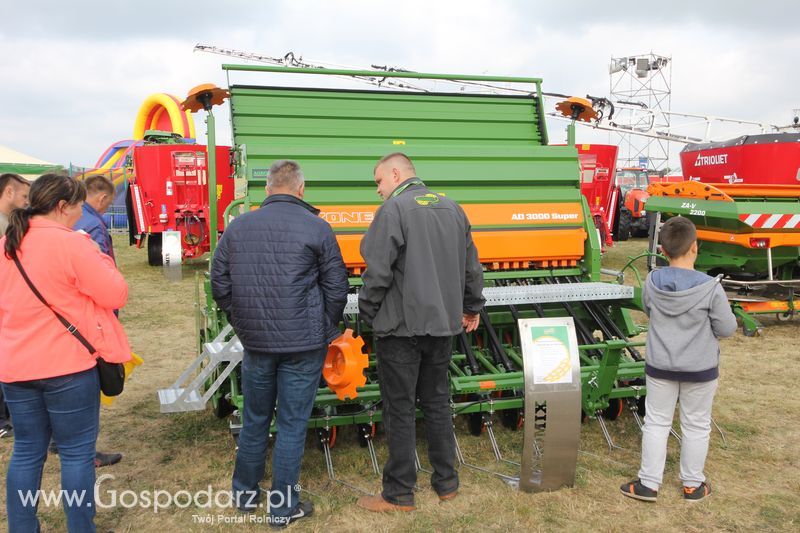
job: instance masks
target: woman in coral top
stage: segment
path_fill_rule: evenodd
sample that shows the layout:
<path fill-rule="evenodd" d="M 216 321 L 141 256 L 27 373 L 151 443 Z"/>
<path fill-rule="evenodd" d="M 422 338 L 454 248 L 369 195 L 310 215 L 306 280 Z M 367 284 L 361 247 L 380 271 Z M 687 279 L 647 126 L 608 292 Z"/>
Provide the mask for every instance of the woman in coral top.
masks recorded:
<path fill-rule="evenodd" d="M 7 233 L 0 243 L 4 252 L 0 257 L 0 381 L 14 425 L 15 439 L 7 475 L 6 501 L 9 531 L 29 532 L 40 530 L 35 507 L 27 497 L 38 491 L 51 434 L 59 444 L 62 497 L 69 532 L 95 531 L 94 521 L 95 445 L 99 424 L 99 384 L 95 357 L 58 320 L 33 293 L 12 260 L 18 258 L 31 281 L 48 303 L 76 327 L 108 362 L 123 362 L 130 359 L 130 350 L 124 333 L 113 315 L 113 309 L 122 308 L 127 298 L 127 284 L 108 256 L 100 252 L 87 235 L 70 230 L 81 216 L 86 193 L 81 183 L 67 176 L 47 174 L 35 181 L 30 188 L 30 207 L 11 212 Z"/>

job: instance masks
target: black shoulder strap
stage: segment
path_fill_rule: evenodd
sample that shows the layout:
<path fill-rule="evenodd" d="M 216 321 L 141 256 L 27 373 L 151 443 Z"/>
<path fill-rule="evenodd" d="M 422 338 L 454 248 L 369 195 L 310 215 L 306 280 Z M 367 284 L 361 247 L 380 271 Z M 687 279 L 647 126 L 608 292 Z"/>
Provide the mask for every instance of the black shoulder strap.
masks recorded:
<path fill-rule="evenodd" d="M 20 262 L 16 254 L 13 259 L 17 267 L 25 281 L 34 294 L 46 307 L 52 311 L 64 327 L 88 350 L 90 354 L 94 355 L 96 351 L 86 338 L 78 331 L 76 327 L 72 324 L 63 316 L 50 306 L 33 284 Z"/>

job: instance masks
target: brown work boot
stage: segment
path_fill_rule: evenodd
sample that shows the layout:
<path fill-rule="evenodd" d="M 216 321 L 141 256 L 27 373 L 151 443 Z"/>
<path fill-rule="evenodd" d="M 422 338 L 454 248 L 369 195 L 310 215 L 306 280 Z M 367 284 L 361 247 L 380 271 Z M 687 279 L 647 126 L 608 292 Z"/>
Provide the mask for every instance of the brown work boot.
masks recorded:
<path fill-rule="evenodd" d="M 458 489 L 447 494 L 441 495 L 438 496 L 440 501 L 445 502 L 445 501 L 449 501 L 455 498 L 458 494 Z"/>
<path fill-rule="evenodd" d="M 406 506 L 393 504 L 385 500 L 380 494 L 379 494 L 374 496 L 365 496 L 358 499 L 357 504 L 360 507 L 373 512 L 406 512 L 416 510 L 415 506 Z"/>

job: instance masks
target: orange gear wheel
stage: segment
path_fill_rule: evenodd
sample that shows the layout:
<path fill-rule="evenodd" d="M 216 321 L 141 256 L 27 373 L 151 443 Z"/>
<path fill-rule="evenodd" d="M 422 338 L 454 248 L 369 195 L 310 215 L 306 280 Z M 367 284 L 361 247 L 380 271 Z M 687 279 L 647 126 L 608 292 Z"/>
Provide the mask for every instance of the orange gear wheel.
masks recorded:
<path fill-rule="evenodd" d="M 361 337 L 353 337 L 353 329 L 346 329 L 344 333 L 332 342 L 329 346 L 323 370 L 323 376 L 329 387 L 341 401 L 347 398 L 353 399 L 357 397 L 357 387 L 363 386 L 366 382 L 366 377 L 363 372 L 369 365 L 368 355 L 363 353 L 364 341 Z"/>

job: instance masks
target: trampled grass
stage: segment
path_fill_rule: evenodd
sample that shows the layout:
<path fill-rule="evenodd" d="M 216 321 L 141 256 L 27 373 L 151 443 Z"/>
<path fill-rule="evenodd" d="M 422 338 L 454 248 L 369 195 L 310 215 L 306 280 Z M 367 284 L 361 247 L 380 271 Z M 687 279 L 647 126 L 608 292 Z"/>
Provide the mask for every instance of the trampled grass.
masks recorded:
<path fill-rule="evenodd" d="M 373 515 L 355 507 L 356 491 L 328 482 L 323 456 L 309 435 L 300 481 L 316 505 L 315 516 L 292 527 L 296 531 L 624 531 L 633 529 L 647 531 L 788 531 L 800 528 L 800 418 L 798 340 L 800 336 L 800 319 L 784 323 L 767 317 L 764 337 L 748 338 L 739 333 L 723 342 L 722 377 L 713 412 L 728 441 L 713 433 L 706 471 L 715 493 L 707 501 L 689 505 L 681 499 L 677 474 L 678 445 L 671 439 L 664 485 L 657 504 L 644 504 L 621 497 L 617 486 L 635 475 L 638 468 L 639 431 L 628 413 L 609 425 L 614 441 L 624 449 L 609 452 L 596 421 L 583 424 L 575 487 L 550 493 L 530 494 L 515 491 L 493 476 L 462 467 L 460 496 L 448 503 L 439 503 L 426 476 L 420 475 L 417 512 L 399 515 Z M 265 529 L 266 525 L 229 523 L 242 519 L 233 509 L 170 506 L 155 513 L 152 506 L 142 507 L 141 492 L 228 490 L 235 452 L 226 421 L 216 419 L 209 411 L 171 415 L 160 415 L 155 389 L 167 387 L 194 358 L 194 274 L 206 269 L 203 261 L 183 266 L 182 281 L 166 281 L 160 270 L 146 266 L 146 251 L 129 248 L 124 236 L 115 236 L 118 260 L 130 286 L 130 301 L 120 315 L 136 352 L 145 359 L 112 407 L 103 409 L 98 449 L 125 453 L 122 463 L 98 471 L 98 475 L 109 474 L 99 488 L 98 531 L 232 531 Z M 332 455 L 338 477 L 375 492 L 381 485 L 372 472 L 366 451 L 357 444 L 354 429 L 342 428 Z M 468 462 L 508 472 L 505 465 L 496 465 L 488 438 L 471 436 L 460 422 L 458 436 Z M 603 260 L 604 266 L 620 268 L 627 257 L 647 247 L 644 241 L 633 240 L 612 249 Z M 517 461 L 523 436 L 497 425 L 496 432 L 503 455 Z M 61 508 L 40 506 L 39 513 L 45 531 L 65 531 L 65 522 Z M 58 457 L 50 456 L 46 465 L 42 488 L 59 489 Z M 11 441 L 0 440 L 0 460 L 3 476 L 11 451 Z M 376 443 L 379 461 L 386 459 L 385 442 L 380 431 Z M 0 523 L 5 524 L 5 490 L 1 493 Z M 419 443 L 420 455 L 426 465 L 424 442 Z M 116 494 L 117 506 L 109 505 Z"/>

